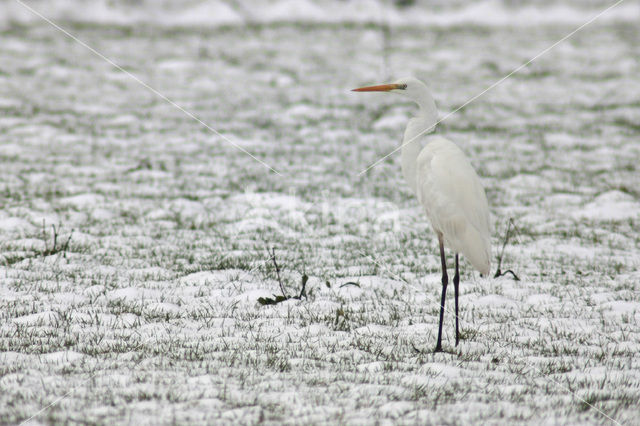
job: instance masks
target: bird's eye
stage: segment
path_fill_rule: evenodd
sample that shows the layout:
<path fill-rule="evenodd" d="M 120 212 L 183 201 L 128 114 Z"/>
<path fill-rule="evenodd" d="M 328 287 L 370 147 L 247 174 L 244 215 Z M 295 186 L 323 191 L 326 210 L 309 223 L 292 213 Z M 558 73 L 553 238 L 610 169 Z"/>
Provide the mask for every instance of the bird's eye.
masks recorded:
<path fill-rule="evenodd" d="M 407 88 L 407 84 L 399 84 L 397 88 L 401 90 L 405 90 Z"/>

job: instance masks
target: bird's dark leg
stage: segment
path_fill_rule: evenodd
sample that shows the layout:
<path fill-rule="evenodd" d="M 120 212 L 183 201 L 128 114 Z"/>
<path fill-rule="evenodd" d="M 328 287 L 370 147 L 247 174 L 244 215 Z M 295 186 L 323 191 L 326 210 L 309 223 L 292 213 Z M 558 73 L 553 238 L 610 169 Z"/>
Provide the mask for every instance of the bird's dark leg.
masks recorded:
<path fill-rule="evenodd" d="M 458 306 L 459 284 L 459 256 L 456 252 L 455 259 L 455 274 L 453 280 L 455 296 L 455 312 L 456 334 L 456 347 L 459 342 L 459 329 L 458 310 Z"/>
<path fill-rule="evenodd" d="M 442 352 L 442 348 L 441 343 L 444 312 L 445 301 L 447 284 L 448 284 L 448 279 L 446 263 L 444 248 L 444 243 L 442 234 L 438 234 L 442 269 L 442 285 L 441 306 L 439 324 L 439 329 L 437 343 L 436 347 L 434 352 Z"/>

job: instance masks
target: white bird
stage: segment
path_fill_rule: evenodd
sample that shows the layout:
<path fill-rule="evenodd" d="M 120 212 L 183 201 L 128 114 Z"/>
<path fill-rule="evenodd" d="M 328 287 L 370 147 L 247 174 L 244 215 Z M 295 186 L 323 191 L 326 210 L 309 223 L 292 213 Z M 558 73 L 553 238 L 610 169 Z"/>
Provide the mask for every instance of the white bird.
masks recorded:
<path fill-rule="evenodd" d="M 401 148 L 401 162 L 403 174 L 409 186 L 423 207 L 438 238 L 439 243 L 442 271 L 442 289 L 438 338 L 435 352 L 442 351 L 441 341 L 446 291 L 448 280 L 447 269 L 444 249 L 445 245 L 455 252 L 455 274 L 453 280 L 455 295 L 456 333 L 456 347 L 459 342 L 458 307 L 459 275 L 458 257 L 461 252 L 481 274 L 488 275 L 490 268 L 490 229 L 488 205 L 484 189 L 477 174 L 461 149 L 454 143 L 439 135 L 422 136 L 433 131 L 438 119 L 436 104 L 427 86 L 422 82 L 414 78 L 403 78 L 393 83 L 352 89 L 358 92 L 386 92 L 399 94 L 408 98 L 418 104 L 420 112 L 408 122 Z M 422 140 L 427 144 L 422 148 Z"/>

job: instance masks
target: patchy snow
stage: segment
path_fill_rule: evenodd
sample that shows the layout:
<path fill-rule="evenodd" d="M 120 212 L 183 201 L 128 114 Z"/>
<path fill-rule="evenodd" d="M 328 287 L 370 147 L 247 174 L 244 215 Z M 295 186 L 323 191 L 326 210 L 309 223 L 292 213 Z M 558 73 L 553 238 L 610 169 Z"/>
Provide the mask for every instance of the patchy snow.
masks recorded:
<path fill-rule="evenodd" d="M 526 303 L 538 306 L 552 304 L 559 302 L 558 298 L 554 296 L 546 294 L 531 294 L 526 299 Z"/>
<path fill-rule="evenodd" d="M 398 402 L 390 402 L 383 405 L 379 408 L 379 412 L 382 417 L 387 417 L 393 419 L 397 419 L 402 417 L 415 408 L 415 404 L 407 401 L 400 401 Z"/>
<path fill-rule="evenodd" d="M 372 373 L 380 372 L 384 370 L 384 363 L 382 362 L 374 362 L 370 363 L 367 363 L 361 364 L 357 366 L 358 371 Z"/>
<path fill-rule="evenodd" d="M 58 316 L 55 312 L 49 311 L 44 312 L 36 313 L 13 318 L 13 323 L 26 326 L 51 325 L 53 324 L 58 320 Z"/>
<path fill-rule="evenodd" d="M 472 305 L 482 307 L 489 308 L 508 309 L 512 309 L 517 307 L 517 305 L 514 301 L 504 297 L 497 295 L 486 295 L 488 296 L 483 296 L 476 299 L 471 302 Z"/>
<path fill-rule="evenodd" d="M 619 191 L 609 191 L 596 197 L 592 202 L 588 203 L 582 208 L 574 213 L 574 217 L 581 219 L 600 220 L 610 220 L 615 221 L 632 219 L 636 219 L 640 218 L 640 201 L 629 194 L 623 193 Z"/>
<path fill-rule="evenodd" d="M 14 157 L 18 157 L 23 153 L 24 149 L 21 145 L 8 143 L 0 145 L 0 156 L 9 158 Z M 4 122 L 3 125 L 8 127 L 11 126 L 11 122 Z"/>
<path fill-rule="evenodd" d="M 636 318 L 640 318 L 640 302 L 616 301 L 612 301 L 600 305 L 611 314 L 616 315 L 621 315 L 628 314 L 635 315 Z"/>
<path fill-rule="evenodd" d="M 181 310 L 180 307 L 175 304 L 169 303 L 151 303 L 144 306 L 146 310 L 153 314 L 165 315 L 174 316 L 178 316 Z"/>
<path fill-rule="evenodd" d="M 15 217 L 0 218 L 0 230 L 6 233 L 12 233 L 24 235 L 33 232 L 35 229 L 35 227 L 25 220 L 21 218 Z"/>
<path fill-rule="evenodd" d="M 84 354 L 72 351 L 61 351 L 59 352 L 48 353 L 40 356 L 40 359 L 45 362 L 58 364 L 65 363 L 73 363 L 85 358 Z"/>
<path fill-rule="evenodd" d="M 349 92 L 351 88 L 413 74 L 428 81 L 443 117 L 609 5 L 596 2 L 479 1 L 396 2 L 372 0 L 282 0 L 159 2 L 33 0 L 28 3 L 237 144 L 230 144 L 12 1 L 0 4 L 0 161 L 0 423 L 17 424 L 36 414 L 35 422 L 216 424 L 220 423 L 379 424 L 589 424 L 606 422 L 600 411 L 624 425 L 637 421 L 640 337 L 640 216 L 638 123 L 640 119 L 637 27 L 640 5 L 625 1 L 438 125 L 438 130 L 467 152 L 487 190 L 492 220 L 492 269 L 511 270 L 520 277 L 479 277 L 461 257 L 460 344 L 455 347 L 453 285 L 448 285 L 441 354 L 433 354 L 440 310 L 441 274 L 436 237 L 402 177 L 397 153 L 361 174 L 364 169 L 397 148 L 412 106 L 399 97 Z M 305 297 L 263 307 L 257 299 L 299 293 L 306 274 Z M 507 221 L 511 218 L 515 227 L 502 251 Z M 448 252 L 449 278 L 453 278 L 453 256 Z M 266 251 L 275 247 L 278 269 Z"/>
<path fill-rule="evenodd" d="M 103 203 L 103 197 L 96 194 L 87 193 L 85 194 L 81 194 L 69 197 L 62 198 L 58 201 L 61 206 L 67 207 L 71 207 L 77 209 L 91 209 L 94 207 Z"/>
<path fill-rule="evenodd" d="M 384 115 L 373 124 L 373 129 L 378 130 L 397 130 L 402 131 L 406 125 L 407 121 L 407 117 L 405 112 L 401 111 L 397 111 L 394 113 L 389 113 Z"/>
<path fill-rule="evenodd" d="M 439 363 L 430 363 L 422 366 L 421 371 L 425 373 L 423 374 L 440 377 L 448 379 L 454 379 L 460 377 L 460 369 L 456 367 L 447 364 Z"/>
<path fill-rule="evenodd" d="M 115 290 L 108 292 L 106 296 L 108 300 L 123 300 L 131 302 L 146 299 L 157 299 L 161 296 L 161 292 L 157 290 L 139 288 L 137 287 L 128 287 Z"/>

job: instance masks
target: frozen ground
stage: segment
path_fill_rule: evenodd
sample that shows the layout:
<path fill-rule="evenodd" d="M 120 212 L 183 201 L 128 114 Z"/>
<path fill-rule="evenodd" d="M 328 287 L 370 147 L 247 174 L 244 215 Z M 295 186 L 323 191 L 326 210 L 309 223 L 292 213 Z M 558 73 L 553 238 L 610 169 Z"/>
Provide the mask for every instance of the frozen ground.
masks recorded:
<path fill-rule="evenodd" d="M 73 22 L 61 21 L 75 35 L 193 113 L 280 173 L 273 173 L 78 44 L 8 2 L 0 32 L 0 423 L 19 423 L 37 414 L 32 423 L 387 423 L 618 423 L 637 424 L 640 413 L 640 233 L 640 31 L 635 21 L 638 3 L 590 26 L 440 125 L 438 131 L 457 141 L 471 157 L 486 186 L 494 225 L 494 253 L 497 257 L 509 217 L 520 231 L 506 246 L 502 269 L 512 268 L 523 280 L 481 278 L 463 263 L 461 314 L 463 341 L 455 349 L 452 313 L 446 314 L 445 353 L 434 355 L 440 287 L 435 237 L 401 178 L 397 154 L 360 176 L 359 172 L 397 146 L 411 108 L 392 97 L 352 94 L 350 88 L 412 73 L 430 82 L 443 116 L 573 29 L 605 4 L 570 5 L 549 16 L 539 12 L 527 26 L 491 16 L 524 16 L 493 1 L 496 12 L 485 20 L 463 8 L 440 11 L 438 26 L 419 22 L 430 13 L 394 9 L 387 32 L 377 21 L 320 19 L 285 22 L 274 13 L 270 20 L 232 19 L 222 26 L 195 25 L 202 16 L 195 1 L 183 25 L 166 25 L 173 11 L 137 22 L 135 10 L 101 21 L 75 1 Z M 308 274 L 307 299 L 262 307 L 256 300 L 281 292 L 266 247 L 274 247 L 288 293 L 298 291 L 302 274 Z M 57 19 L 67 15 L 60 2 L 57 8 L 34 2 Z M 308 11 L 317 4 L 306 2 L 299 13 L 326 17 Z M 415 16 L 414 21 L 402 26 L 396 16 Z M 230 2 L 228 17 L 244 13 Z"/>

